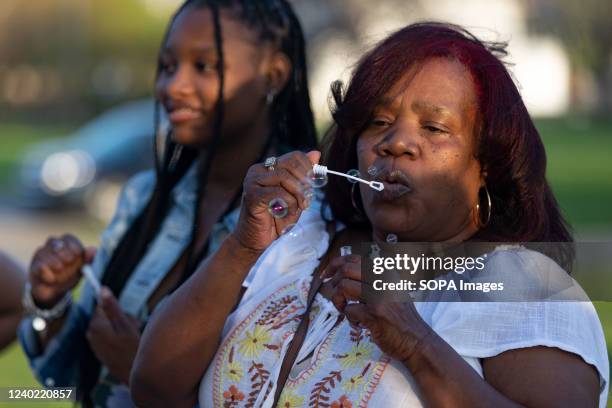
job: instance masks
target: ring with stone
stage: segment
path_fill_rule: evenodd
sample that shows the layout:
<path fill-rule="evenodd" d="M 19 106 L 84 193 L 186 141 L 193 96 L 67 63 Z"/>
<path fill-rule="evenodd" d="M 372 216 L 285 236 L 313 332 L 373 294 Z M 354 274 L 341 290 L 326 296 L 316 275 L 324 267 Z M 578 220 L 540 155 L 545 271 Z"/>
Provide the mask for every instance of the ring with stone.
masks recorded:
<path fill-rule="evenodd" d="M 264 167 L 270 171 L 274 171 L 277 163 L 277 158 L 275 157 L 268 157 L 264 162 Z"/>
<path fill-rule="evenodd" d="M 55 239 L 51 241 L 51 248 L 53 252 L 58 253 L 65 248 L 65 244 L 63 240 L 57 239 Z"/>

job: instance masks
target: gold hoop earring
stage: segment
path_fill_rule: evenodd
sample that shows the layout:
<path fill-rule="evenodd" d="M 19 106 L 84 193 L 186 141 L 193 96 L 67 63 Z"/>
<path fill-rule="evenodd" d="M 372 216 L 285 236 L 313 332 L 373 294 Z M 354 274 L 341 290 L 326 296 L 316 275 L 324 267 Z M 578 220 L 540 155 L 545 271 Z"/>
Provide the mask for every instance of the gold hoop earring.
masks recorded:
<path fill-rule="evenodd" d="M 365 217 L 363 212 L 359 207 L 357 204 L 357 199 L 356 201 L 355 195 L 356 187 L 358 187 L 358 183 L 353 183 L 351 186 L 350 195 L 352 206 L 356 212 L 355 217 L 356 219 L 360 221 L 364 219 Z"/>
<path fill-rule="evenodd" d="M 356 203 L 356 200 L 354 196 L 355 190 L 357 183 L 353 183 L 351 186 L 351 192 L 350 196 L 352 205 L 355 211 L 360 211 Z"/>
<path fill-rule="evenodd" d="M 272 105 L 272 104 L 274 101 L 275 96 L 275 92 L 274 90 L 270 90 L 267 94 L 266 97 L 266 101 L 267 105 Z"/>
<path fill-rule="evenodd" d="M 484 228 L 489 224 L 491 216 L 492 208 L 492 203 L 491 198 L 486 185 L 484 185 L 484 189 L 486 194 L 487 202 L 487 215 L 485 221 L 483 221 L 481 215 L 480 196 L 481 188 L 478 193 L 478 201 L 476 205 L 475 212 L 474 216 L 476 225 L 480 228 Z"/>

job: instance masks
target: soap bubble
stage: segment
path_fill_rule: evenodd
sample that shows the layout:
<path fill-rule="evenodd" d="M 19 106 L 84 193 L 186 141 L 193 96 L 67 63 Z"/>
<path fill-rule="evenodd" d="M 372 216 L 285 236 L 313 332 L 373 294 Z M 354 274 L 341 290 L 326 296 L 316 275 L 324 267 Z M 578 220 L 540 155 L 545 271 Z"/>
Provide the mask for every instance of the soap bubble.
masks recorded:
<path fill-rule="evenodd" d="M 375 258 L 380 257 L 380 253 L 381 249 L 380 248 L 377 244 L 373 243 L 375 244 L 371 244 L 371 250 L 369 255 L 370 259 L 374 259 Z"/>
<path fill-rule="evenodd" d="M 327 183 L 328 179 L 327 175 L 315 174 L 313 170 L 310 170 L 307 174 L 307 180 L 310 185 L 314 188 L 320 188 L 324 187 Z"/>
<path fill-rule="evenodd" d="M 281 234 L 282 236 L 286 236 L 292 239 L 294 239 L 301 238 L 303 234 L 303 230 L 302 227 L 297 224 L 294 223 L 289 225 L 282 230 Z"/>
<path fill-rule="evenodd" d="M 287 215 L 288 211 L 288 205 L 284 199 L 280 198 L 274 198 L 269 202 L 268 206 L 268 210 L 273 217 L 278 218 L 283 218 Z"/>
<path fill-rule="evenodd" d="M 359 170 L 355 169 L 351 169 L 346 173 L 347 175 L 360 178 L 361 176 Z M 352 179 L 348 178 L 349 183 L 354 184 L 358 182 L 357 180 Z"/>
<path fill-rule="evenodd" d="M 306 185 L 303 191 L 304 198 L 309 201 L 314 197 L 315 193 L 312 187 L 309 186 L 311 185 Z"/>
<path fill-rule="evenodd" d="M 340 248 L 340 252 L 341 256 L 351 255 L 352 253 L 352 247 L 350 246 L 343 246 Z"/>
<path fill-rule="evenodd" d="M 387 243 L 391 243 L 393 244 L 398 242 L 398 238 L 397 235 L 391 233 L 387 235 L 386 240 Z"/>
<path fill-rule="evenodd" d="M 378 175 L 378 170 L 376 166 L 372 165 L 368 167 L 367 172 L 371 177 L 374 177 Z"/>

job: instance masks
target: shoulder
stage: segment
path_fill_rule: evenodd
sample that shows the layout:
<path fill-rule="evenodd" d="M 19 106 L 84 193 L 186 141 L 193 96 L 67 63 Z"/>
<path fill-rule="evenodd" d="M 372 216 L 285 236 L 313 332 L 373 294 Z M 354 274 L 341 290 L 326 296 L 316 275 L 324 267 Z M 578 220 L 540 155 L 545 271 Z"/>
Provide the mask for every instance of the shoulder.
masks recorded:
<path fill-rule="evenodd" d="M 120 193 L 114 215 L 111 221 L 102 234 L 100 246 L 94 262 L 95 267 L 106 263 L 108 257 L 119 241 L 133 220 L 146 204 L 155 186 L 156 178 L 154 170 L 150 170 L 139 173 L 134 176 L 125 184 Z"/>
<path fill-rule="evenodd" d="M 503 280 L 511 290 L 505 295 L 508 301 L 499 301 L 494 297 L 478 302 L 442 302 L 432 305 L 431 324 L 433 329 L 462 356 L 478 358 L 498 358 L 499 365 L 489 364 L 489 368 L 503 366 L 508 359 L 524 358 L 528 362 L 532 354 L 541 362 L 568 360 L 566 366 L 572 366 L 576 361 L 586 363 L 598 371 L 602 396 L 607 393 L 609 370 L 606 343 L 599 317 L 592 303 L 585 298 L 581 298 L 582 289 L 554 260 L 539 252 L 520 247 L 500 247 L 488 254 L 485 268 L 482 275 L 476 275 L 474 279 L 481 282 Z M 546 295 L 555 296 L 531 298 L 527 293 L 541 290 L 544 286 Z M 537 349 L 535 353 L 516 355 L 516 353 L 531 348 Z"/>
<path fill-rule="evenodd" d="M 547 270 L 562 271 L 561 266 L 551 258 L 541 252 L 527 248 L 521 245 L 502 245 L 495 248 L 493 251 L 486 254 L 486 262 L 485 260 L 486 269 L 493 272 L 505 269 L 511 269 L 517 272 L 524 273 L 532 272 L 538 270 Z"/>
<path fill-rule="evenodd" d="M 534 347 L 510 350 L 493 357 L 483 360 L 483 373 L 489 383 L 496 389 L 514 401 L 520 401 L 527 406 L 553 406 L 562 407 L 603 405 L 606 397 L 600 394 L 605 388 L 602 376 L 598 375 L 597 367 L 586 363 L 579 355 L 553 347 L 539 347 Z M 560 389 L 564 390 L 563 395 L 558 394 Z"/>
<path fill-rule="evenodd" d="M 130 178 L 123 188 L 121 193 L 119 205 L 122 201 L 126 201 L 132 203 L 143 200 L 144 198 L 149 196 L 155 186 L 156 180 L 155 170 L 149 170 L 138 173 Z"/>
<path fill-rule="evenodd" d="M 481 283 L 492 282 L 503 285 L 503 290 L 489 293 L 485 296 L 473 295 L 479 300 L 510 301 L 514 302 L 527 301 L 533 302 L 554 300 L 575 301 L 588 301 L 588 298 L 580 286 L 564 268 L 554 259 L 546 254 L 558 252 L 556 248 L 550 248 L 546 247 L 530 249 L 519 245 L 503 245 L 482 256 L 484 260 L 482 269 L 470 269 L 464 276 L 468 281 Z M 555 254 L 555 258 L 561 258 Z"/>
<path fill-rule="evenodd" d="M 504 289 L 479 296 L 455 298 L 448 302 L 439 302 L 429 307 L 432 325 L 456 345 L 467 350 L 473 349 L 495 354 L 510 348 L 534 346 L 549 343 L 563 343 L 570 347 L 583 347 L 589 344 L 593 345 L 592 350 L 605 353 L 603 331 L 596 310 L 578 283 L 560 266 L 552 259 L 544 254 L 521 246 L 505 246 L 488 253 L 482 270 L 472 270 L 461 277 L 465 281 L 480 283 L 502 283 Z"/>
<path fill-rule="evenodd" d="M 148 170 L 138 173 L 131 177 L 123 187 L 118 198 L 117 207 L 115 212 L 114 221 L 118 219 L 128 218 L 132 215 L 139 212 L 147 201 L 155 187 L 156 179 L 155 170 Z"/>

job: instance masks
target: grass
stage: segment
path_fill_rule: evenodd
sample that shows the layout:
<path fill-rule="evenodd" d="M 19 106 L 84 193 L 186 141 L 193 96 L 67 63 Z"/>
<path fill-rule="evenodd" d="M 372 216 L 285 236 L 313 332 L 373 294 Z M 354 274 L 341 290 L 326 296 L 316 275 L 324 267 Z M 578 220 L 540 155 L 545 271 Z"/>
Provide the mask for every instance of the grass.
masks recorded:
<path fill-rule="evenodd" d="M 590 121 L 565 119 L 539 120 L 536 124 L 540 131 L 547 150 L 548 160 L 548 178 L 566 217 L 578 232 L 597 230 L 603 232 L 612 238 L 612 121 Z M 0 192 L 7 187 L 9 183 L 15 177 L 19 155 L 31 144 L 63 133 L 67 128 L 35 128 L 24 125 L 0 125 L 0 139 L 4 143 L 0 153 Z M 0 387 L 15 386 L 37 386 L 19 346 L 15 344 L 0 355 Z M 594 302 L 601 320 L 607 340 L 609 355 L 612 355 L 612 302 Z M 37 407 L 68 407 L 72 404 L 51 404 L 37 403 Z M 17 407 L 30 405 L 16 403 L 6 404 L 0 403 L 0 407 Z"/>
<path fill-rule="evenodd" d="M 20 348 L 19 344 L 15 343 L 0 355 L 0 388 L 11 387 L 18 387 L 22 388 L 31 387 L 41 387 L 33 377 L 25 358 Z M 38 402 L 34 406 L 42 408 L 69 408 L 74 405 L 70 403 L 48 402 L 50 403 Z M 0 408 L 31 408 L 34 404 L 25 402 L 14 402 L 6 403 L 0 402 Z"/>
<path fill-rule="evenodd" d="M 580 122 L 565 119 L 563 120 L 540 120 L 537 124 L 545 144 L 548 158 L 547 176 L 552 186 L 559 203 L 571 224 L 577 228 L 603 230 L 612 230 L 612 166 L 612 122 L 597 121 L 593 122 Z"/>
<path fill-rule="evenodd" d="M 2 142 L 2 147 L 0 150 L 0 192 L 8 187 L 13 181 L 18 170 L 18 163 L 26 149 L 33 144 L 39 142 L 48 140 L 59 136 L 65 134 L 67 127 L 36 127 L 19 124 L 0 124 L 0 139 Z"/>

